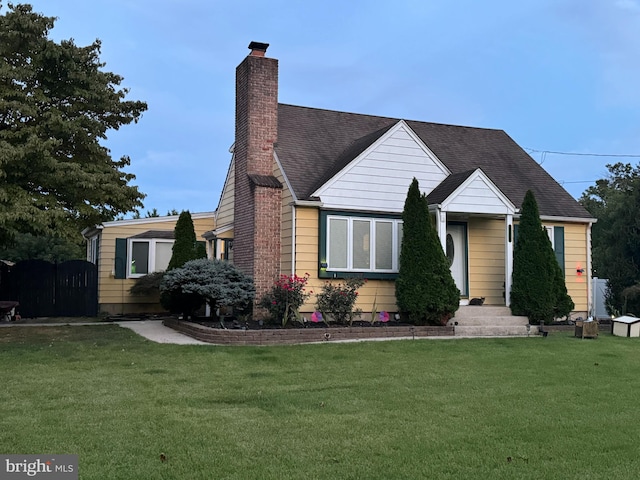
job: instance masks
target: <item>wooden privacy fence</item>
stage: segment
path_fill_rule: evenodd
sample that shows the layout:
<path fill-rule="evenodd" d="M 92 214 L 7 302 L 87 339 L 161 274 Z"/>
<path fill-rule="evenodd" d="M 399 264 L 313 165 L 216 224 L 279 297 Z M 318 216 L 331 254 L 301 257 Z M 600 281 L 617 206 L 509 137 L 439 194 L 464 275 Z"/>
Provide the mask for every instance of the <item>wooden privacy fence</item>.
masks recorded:
<path fill-rule="evenodd" d="M 17 300 L 20 304 L 18 311 L 22 317 L 77 316 L 96 316 L 98 312 L 97 291 L 97 265 L 83 260 L 74 260 L 56 264 L 40 260 L 27 260 L 2 269 L 0 280 L 0 300 Z"/>

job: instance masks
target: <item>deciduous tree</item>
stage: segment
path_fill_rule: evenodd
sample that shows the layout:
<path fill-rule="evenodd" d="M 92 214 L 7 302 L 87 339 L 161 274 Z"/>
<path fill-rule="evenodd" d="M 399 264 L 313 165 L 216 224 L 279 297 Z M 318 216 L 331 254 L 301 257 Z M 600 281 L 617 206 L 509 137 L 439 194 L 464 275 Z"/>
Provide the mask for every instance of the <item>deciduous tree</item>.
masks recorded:
<path fill-rule="evenodd" d="M 640 296 L 630 294 L 640 283 L 640 165 L 633 167 L 629 164 L 616 163 L 607 166 L 609 173 L 607 177 L 598 180 L 594 186 L 588 188 L 580 198 L 580 202 L 598 221 L 592 227 L 592 246 L 594 273 L 599 277 L 608 279 L 607 303 L 611 313 L 623 313 L 630 312 L 640 316 Z"/>
<path fill-rule="evenodd" d="M 147 107 L 144 102 L 124 100 L 129 90 L 121 87 L 122 77 L 104 70 L 99 57 L 101 44 L 99 39 L 85 47 L 77 46 L 72 39 L 58 43 L 47 37 L 56 19 L 33 12 L 31 5 L 9 5 L 8 11 L 0 17 L 0 244 L 8 244 L 18 232 L 72 237 L 86 227 L 95 225 L 141 207 L 144 195 L 130 183 L 136 176 L 122 170 L 131 163 L 127 156 L 115 160 L 111 157 L 109 149 L 102 144 L 109 131 L 138 120 Z"/>

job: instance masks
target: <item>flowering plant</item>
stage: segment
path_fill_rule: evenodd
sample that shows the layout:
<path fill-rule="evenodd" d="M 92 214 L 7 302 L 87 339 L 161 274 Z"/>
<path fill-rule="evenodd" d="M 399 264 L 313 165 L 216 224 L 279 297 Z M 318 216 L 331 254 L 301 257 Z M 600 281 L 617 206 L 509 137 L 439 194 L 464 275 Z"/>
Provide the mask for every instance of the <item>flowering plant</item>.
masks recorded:
<path fill-rule="evenodd" d="M 260 299 L 259 306 L 269 311 L 272 320 L 281 322 L 283 327 L 291 320 L 295 321 L 299 320 L 299 309 L 310 295 L 312 292 L 307 292 L 305 288 L 310 275 L 307 273 L 301 277 L 297 275 L 281 275 L 269 291 Z"/>
<path fill-rule="evenodd" d="M 359 278 L 349 278 L 343 283 L 334 284 L 326 281 L 321 293 L 317 294 L 317 308 L 323 315 L 326 321 L 328 314 L 338 323 L 345 324 L 348 322 L 351 326 L 354 317 L 362 313 L 360 309 L 354 309 L 358 294 L 357 289 L 361 287 L 366 281 Z"/>

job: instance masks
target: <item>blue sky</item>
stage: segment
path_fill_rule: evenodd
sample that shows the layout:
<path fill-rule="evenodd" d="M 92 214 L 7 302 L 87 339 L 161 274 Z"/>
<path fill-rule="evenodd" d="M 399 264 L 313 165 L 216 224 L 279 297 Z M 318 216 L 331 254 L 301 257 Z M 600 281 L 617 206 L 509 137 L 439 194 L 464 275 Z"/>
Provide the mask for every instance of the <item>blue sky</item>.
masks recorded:
<path fill-rule="evenodd" d="M 144 209 L 210 211 L 216 208 L 230 159 L 229 148 L 233 142 L 235 68 L 249 52 L 247 45 L 253 40 L 271 44 L 266 55 L 280 60 L 279 102 L 291 104 L 424 121 L 503 129 L 576 197 L 607 172 L 605 164 L 620 161 L 637 164 L 640 159 L 640 0 L 466 0 L 324 1 L 114 0 L 32 0 L 35 11 L 59 18 L 50 36 L 56 40 L 72 38 L 81 46 L 100 38 L 105 69 L 125 77 L 122 85 L 130 89 L 129 99 L 148 101 L 149 107 L 140 122 L 110 133 L 107 143 L 114 157 L 129 154 L 136 184 L 147 196 Z M 573 156 L 544 152 L 632 155 L 637 157 Z"/>

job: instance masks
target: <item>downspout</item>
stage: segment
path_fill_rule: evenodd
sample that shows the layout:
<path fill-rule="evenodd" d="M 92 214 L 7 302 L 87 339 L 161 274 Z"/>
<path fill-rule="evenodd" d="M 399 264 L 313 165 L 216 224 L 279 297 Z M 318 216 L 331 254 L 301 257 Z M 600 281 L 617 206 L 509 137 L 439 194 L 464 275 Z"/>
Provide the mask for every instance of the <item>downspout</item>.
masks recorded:
<path fill-rule="evenodd" d="M 296 258 L 296 212 L 295 205 L 293 202 L 291 205 L 292 219 L 291 248 L 291 275 L 295 274 Z"/>

